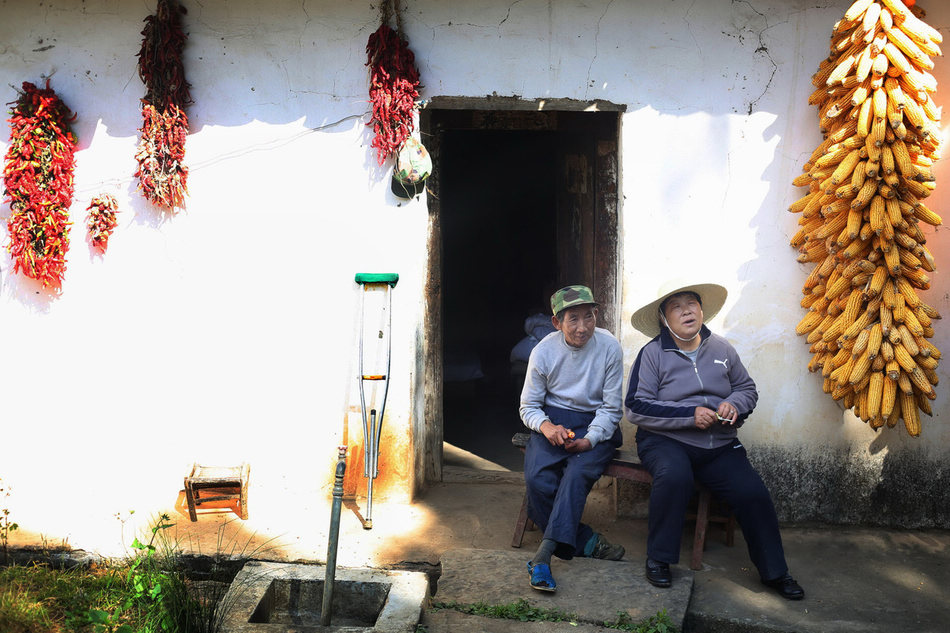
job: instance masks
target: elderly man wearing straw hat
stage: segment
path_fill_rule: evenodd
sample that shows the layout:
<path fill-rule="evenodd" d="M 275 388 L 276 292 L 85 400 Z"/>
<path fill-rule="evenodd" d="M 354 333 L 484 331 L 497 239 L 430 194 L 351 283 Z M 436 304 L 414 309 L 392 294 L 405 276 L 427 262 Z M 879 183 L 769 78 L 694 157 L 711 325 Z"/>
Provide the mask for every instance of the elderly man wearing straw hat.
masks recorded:
<path fill-rule="evenodd" d="M 524 423 L 532 432 L 526 448 L 524 468 L 528 516 L 545 534 L 535 557 L 527 565 L 531 587 L 543 591 L 555 591 L 556 585 L 550 567 L 552 555 L 568 560 L 576 556 L 615 560 L 623 558 L 624 548 L 610 543 L 581 520 L 588 494 L 623 440 L 618 426 L 622 413 L 622 349 L 616 338 L 607 330 L 596 327 L 597 307 L 590 289 L 585 286 L 575 285 L 559 289 L 551 298 L 553 332 L 544 337 L 531 352 L 521 397 L 520 414 Z"/>
<path fill-rule="evenodd" d="M 703 319 L 712 319 L 726 302 L 727 290 L 716 284 L 692 284 L 673 281 L 662 286 L 656 299 L 634 312 L 632 325 L 653 339 L 641 349 L 630 373 L 628 390 L 624 403 L 628 420 L 638 426 L 636 440 L 640 458 L 653 477 L 649 508 L 646 578 L 653 586 L 668 587 L 673 583 L 669 565 L 678 562 L 684 516 L 694 488 L 694 479 L 700 481 L 733 509 L 762 582 L 789 600 L 803 599 L 805 593 L 788 572 L 778 522 L 769 491 L 748 460 L 745 449 L 737 437 L 737 429 L 747 420 L 757 401 L 757 389 L 734 348 L 724 338 L 709 331 Z"/>

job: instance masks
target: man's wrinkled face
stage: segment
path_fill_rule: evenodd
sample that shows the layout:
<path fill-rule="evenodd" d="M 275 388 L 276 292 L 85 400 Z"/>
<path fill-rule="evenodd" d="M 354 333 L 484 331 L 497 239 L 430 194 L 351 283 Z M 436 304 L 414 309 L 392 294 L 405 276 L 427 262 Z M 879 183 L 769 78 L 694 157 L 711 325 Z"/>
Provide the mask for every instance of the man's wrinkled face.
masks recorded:
<path fill-rule="evenodd" d="M 552 325 L 563 334 L 566 342 L 573 347 L 579 348 L 584 346 L 593 335 L 596 325 L 597 308 L 589 304 L 570 307 L 563 311 L 560 321 L 556 316 L 552 317 Z"/>
<path fill-rule="evenodd" d="M 699 331 L 703 324 L 703 314 L 700 300 L 693 292 L 676 294 L 665 301 L 663 307 L 663 314 L 670 330 L 680 338 L 688 340 L 693 338 Z"/>

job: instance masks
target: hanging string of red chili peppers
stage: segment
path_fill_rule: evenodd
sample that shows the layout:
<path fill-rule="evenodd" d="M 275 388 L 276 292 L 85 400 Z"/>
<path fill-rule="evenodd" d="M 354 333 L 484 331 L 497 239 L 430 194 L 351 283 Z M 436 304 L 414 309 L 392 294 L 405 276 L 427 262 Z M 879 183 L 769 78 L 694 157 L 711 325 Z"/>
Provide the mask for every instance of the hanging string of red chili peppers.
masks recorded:
<path fill-rule="evenodd" d="M 152 203 L 169 210 L 183 207 L 187 188 L 188 168 L 184 165 L 185 145 L 188 129 L 188 122 L 184 107 L 192 102 L 189 90 L 190 86 L 185 80 L 182 52 L 186 38 L 181 28 L 181 16 L 187 12 L 176 0 L 158 0 L 156 13 L 146 18 L 138 64 L 139 75 L 146 87 L 146 94 L 142 101 L 143 128 L 141 138 L 135 157 L 138 163 L 135 176 L 139 178 L 139 186 L 146 198 Z"/>
<path fill-rule="evenodd" d="M 382 165 L 388 157 L 395 156 L 414 128 L 413 111 L 418 96 L 419 74 L 415 65 L 414 56 L 402 34 L 399 0 L 384 0 L 381 4 L 381 25 L 369 38 L 366 49 L 371 72 L 369 93 L 374 118 L 369 122 L 374 126 L 375 136 L 371 146 L 377 149 L 377 162 Z M 388 23 L 394 14 L 398 30 L 393 30 Z"/>
<path fill-rule="evenodd" d="M 116 199 L 111 194 L 103 194 L 92 199 L 87 209 L 87 216 L 86 225 L 92 245 L 101 252 L 105 252 L 108 246 L 108 241 L 117 224 L 116 215 L 118 211 L 118 205 Z"/>
<path fill-rule="evenodd" d="M 28 82 L 22 84 L 22 91 L 10 114 L 11 142 L 5 158 L 4 173 L 5 197 L 10 201 L 11 215 L 7 223 L 10 241 L 7 248 L 14 261 L 14 272 L 21 271 L 28 277 L 41 281 L 44 286 L 60 287 L 66 268 L 66 256 L 69 246 L 69 225 L 68 210 L 73 199 L 74 155 L 76 140 L 68 125 L 76 118 L 50 87 L 48 82 L 43 90 Z"/>

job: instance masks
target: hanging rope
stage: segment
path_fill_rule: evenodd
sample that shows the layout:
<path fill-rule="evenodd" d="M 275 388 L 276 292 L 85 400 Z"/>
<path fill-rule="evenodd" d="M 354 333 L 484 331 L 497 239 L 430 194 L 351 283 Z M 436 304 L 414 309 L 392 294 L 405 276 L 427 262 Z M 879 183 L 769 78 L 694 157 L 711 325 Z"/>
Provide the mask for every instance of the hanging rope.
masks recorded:
<path fill-rule="evenodd" d="M 383 0 L 380 5 L 380 24 L 383 25 L 391 26 L 393 18 L 395 17 L 395 30 L 399 37 L 404 39 L 404 34 L 402 20 L 402 10 L 400 0 Z"/>

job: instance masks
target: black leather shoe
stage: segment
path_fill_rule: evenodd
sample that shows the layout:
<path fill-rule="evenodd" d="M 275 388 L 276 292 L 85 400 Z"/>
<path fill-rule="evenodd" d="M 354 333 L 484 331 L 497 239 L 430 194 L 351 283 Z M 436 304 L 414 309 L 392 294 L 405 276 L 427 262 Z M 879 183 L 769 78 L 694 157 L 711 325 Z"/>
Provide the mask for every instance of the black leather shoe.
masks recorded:
<path fill-rule="evenodd" d="M 670 569 L 669 564 L 657 561 L 647 558 L 646 563 L 646 579 L 653 585 L 662 588 L 667 588 L 671 586 L 672 582 L 672 575 Z"/>
<path fill-rule="evenodd" d="M 804 592 L 801 586 L 796 582 L 792 576 L 787 574 L 775 579 L 762 582 L 767 586 L 774 589 L 784 598 L 791 600 L 800 600 L 804 598 Z"/>

